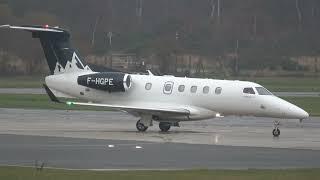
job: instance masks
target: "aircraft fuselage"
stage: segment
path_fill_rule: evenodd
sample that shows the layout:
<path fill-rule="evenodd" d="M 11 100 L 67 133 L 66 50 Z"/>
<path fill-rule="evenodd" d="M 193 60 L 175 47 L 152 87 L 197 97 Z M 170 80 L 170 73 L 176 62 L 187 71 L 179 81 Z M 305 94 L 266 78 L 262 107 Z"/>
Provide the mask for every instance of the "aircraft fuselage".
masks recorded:
<path fill-rule="evenodd" d="M 262 86 L 253 82 L 241 81 L 190 78 L 167 76 L 160 76 L 146 75 L 130 74 L 132 83 L 131 87 L 127 90 L 123 92 L 110 92 L 83 86 L 78 84 L 77 80 L 79 76 L 90 74 L 89 72 L 74 72 L 48 76 L 46 78 L 46 84 L 52 89 L 63 93 L 70 96 L 79 98 L 86 101 L 98 103 L 105 103 L 117 105 L 135 105 L 146 106 L 151 105 L 154 107 L 175 107 L 193 109 L 195 106 L 194 110 L 189 117 L 168 117 L 164 114 L 159 115 L 162 119 L 169 118 L 181 121 L 186 120 L 199 120 L 213 118 L 218 114 L 227 115 L 245 115 L 261 117 L 269 117 L 291 119 L 304 119 L 309 115 L 300 108 L 292 104 L 273 95 L 259 95 L 256 88 Z M 112 85 L 112 79 L 104 80 L 96 83 L 103 85 Z M 254 94 L 243 93 L 245 87 L 254 89 Z M 87 81 L 91 80 L 89 76 Z"/>

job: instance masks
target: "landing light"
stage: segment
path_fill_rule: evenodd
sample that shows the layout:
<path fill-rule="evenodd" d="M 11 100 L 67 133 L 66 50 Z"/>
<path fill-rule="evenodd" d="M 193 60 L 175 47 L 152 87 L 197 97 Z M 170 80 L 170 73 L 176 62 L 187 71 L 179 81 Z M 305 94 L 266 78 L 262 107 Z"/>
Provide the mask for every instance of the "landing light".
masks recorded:
<path fill-rule="evenodd" d="M 47 24 L 43 27 L 48 28 L 49 28 L 49 25 Z"/>
<path fill-rule="evenodd" d="M 73 105 L 74 105 L 74 103 L 69 101 L 65 103 L 70 106 Z"/>
<path fill-rule="evenodd" d="M 220 114 L 221 113 L 216 113 L 216 117 L 225 117 Z"/>

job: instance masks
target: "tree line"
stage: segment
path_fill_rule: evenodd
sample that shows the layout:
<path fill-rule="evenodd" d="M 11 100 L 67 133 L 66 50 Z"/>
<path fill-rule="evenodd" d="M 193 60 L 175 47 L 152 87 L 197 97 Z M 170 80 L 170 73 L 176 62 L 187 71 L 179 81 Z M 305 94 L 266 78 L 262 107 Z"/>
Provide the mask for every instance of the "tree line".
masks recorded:
<path fill-rule="evenodd" d="M 243 69 L 250 69 L 288 65 L 289 58 L 295 56 L 318 56 L 320 52 L 320 39 L 318 34 L 320 29 L 320 1 L 316 0 L 184 0 L 79 0 L 56 0 L 52 1 L 34 0 L 0 0 L 0 24 L 46 24 L 55 25 L 69 29 L 73 37 L 73 41 L 83 55 L 94 54 L 103 54 L 113 52 L 135 53 L 139 56 L 146 56 L 153 53 L 163 61 L 168 60 L 167 65 L 171 63 L 168 57 L 172 54 L 196 54 L 208 57 L 223 57 L 229 54 L 235 54 L 239 60 L 237 66 Z M 13 35 L 9 32 L 0 32 L 0 50 L 7 51 L 34 63 L 44 56 L 39 50 L 39 44 L 22 33 Z"/>

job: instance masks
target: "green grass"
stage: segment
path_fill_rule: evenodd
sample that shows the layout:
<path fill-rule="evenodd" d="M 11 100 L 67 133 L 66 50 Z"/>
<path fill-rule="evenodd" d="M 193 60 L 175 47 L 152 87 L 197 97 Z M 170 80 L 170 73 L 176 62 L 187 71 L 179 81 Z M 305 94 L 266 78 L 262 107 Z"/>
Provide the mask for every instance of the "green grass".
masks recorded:
<path fill-rule="evenodd" d="M 0 179 L 9 180 L 73 180 L 122 180 L 150 180 L 148 179 L 157 180 L 213 180 L 263 180 L 308 180 L 313 179 L 315 180 L 320 178 L 320 169 L 303 169 L 281 170 L 191 170 L 169 171 L 85 171 L 87 170 L 80 171 L 45 169 L 42 171 L 37 171 L 32 168 L 10 167 L 0 167 Z"/>
<path fill-rule="evenodd" d="M 65 104 L 61 103 L 55 103 L 50 101 L 47 95 L 41 95 L 21 94 L 0 94 L 0 108 L 13 108 L 36 109 L 49 109 L 72 110 L 108 110 L 108 108 L 98 107 L 76 106 L 78 105 L 69 106 Z M 297 105 L 307 111 L 310 115 L 315 116 L 320 116 L 320 97 L 285 97 L 282 99 L 284 99 L 296 105 Z"/>
<path fill-rule="evenodd" d="M 297 105 L 306 111 L 312 116 L 320 116 L 320 97 L 283 97 L 283 99 L 284 99 L 296 105 Z"/>
<path fill-rule="evenodd" d="M 7 76 L 5 77 L 0 77 L 0 88 L 40 88 L 44 82 L 44 77 L 36 76 L 17 76 L 11 77 Z"/>
<path fill-rule="evenodd" d="M 55 103 L 51 101 L 47 95 L 42 95 L 22 94 L 0 94 L 0 108 L 13 108 L 34 109 L 47 109 L 68 110 L 108 110 L 107 108 L 99 107 L 79 106 L 75 106 L 77 105 L 71 106 L 67 105 L 64 103 Z"/>
<path fill-rule="evenodd" d="M 255 82 L 265 87 L 269 90 L 273 92 L 320 92 L 320 78 L 303 78 L 285 77 L 287 78 L 281 77 L 275 77 L 271 78 L 242 78 L 242 80 L 246 80 Z"/>
<path fill-rule="evenodd" d="M 258 77 L 260 78 L 239 78 L 242 80 L 254 81 L 264 86 L 268 89 L 273 92 L 284 92 L 282 91 L 295 92 L 299 91 L 308 92 L 320 92 L 320 78 L 304 77 L 300 78 L 288 77 L 280 77 L 264 78 Z M 0 77 L 0 88 L 41 88 L 44 81 L 44 77 L 40 76 L 19 76 L 17 77 Z M 236 78 L 231 78 L 234 79 L 238 79 Z"/>

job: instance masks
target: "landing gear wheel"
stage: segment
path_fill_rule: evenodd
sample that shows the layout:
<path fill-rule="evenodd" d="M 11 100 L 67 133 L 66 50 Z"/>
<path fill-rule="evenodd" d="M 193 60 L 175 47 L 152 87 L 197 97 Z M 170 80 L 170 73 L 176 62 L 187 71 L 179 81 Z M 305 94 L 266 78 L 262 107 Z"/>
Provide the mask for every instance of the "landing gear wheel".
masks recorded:
<path fill-rule="evenodd" d="M 160 122 L 159 125 L 159 127 L 162 132 L 166 132 L 169 131 L 170 127 L 171 127 L 170 123 L 162 122 Z"/>
<path fill-rule="evenodd" d="M 273 129 L 272 133 L 274 137 L 278 137 L 280 134 L 280 129 L 276 128 L 278 129 Z"/>
<path fill-rule="evenodd" d="M 274 137 L 279 137 L 280 133 L 279 125 L 280 127 L 280 121 L 279 120 L 275 120 L 274 123 L 274 128 L 272 132 L 272 133 Z"/>
<path fill-rule="evenodd" d="M 138 120 L 136 124 L 136 127 L 139 132 L 145 132 L 148 128 L 148 126 L 146 126 L 140 121 L 142 120 Z"/>

